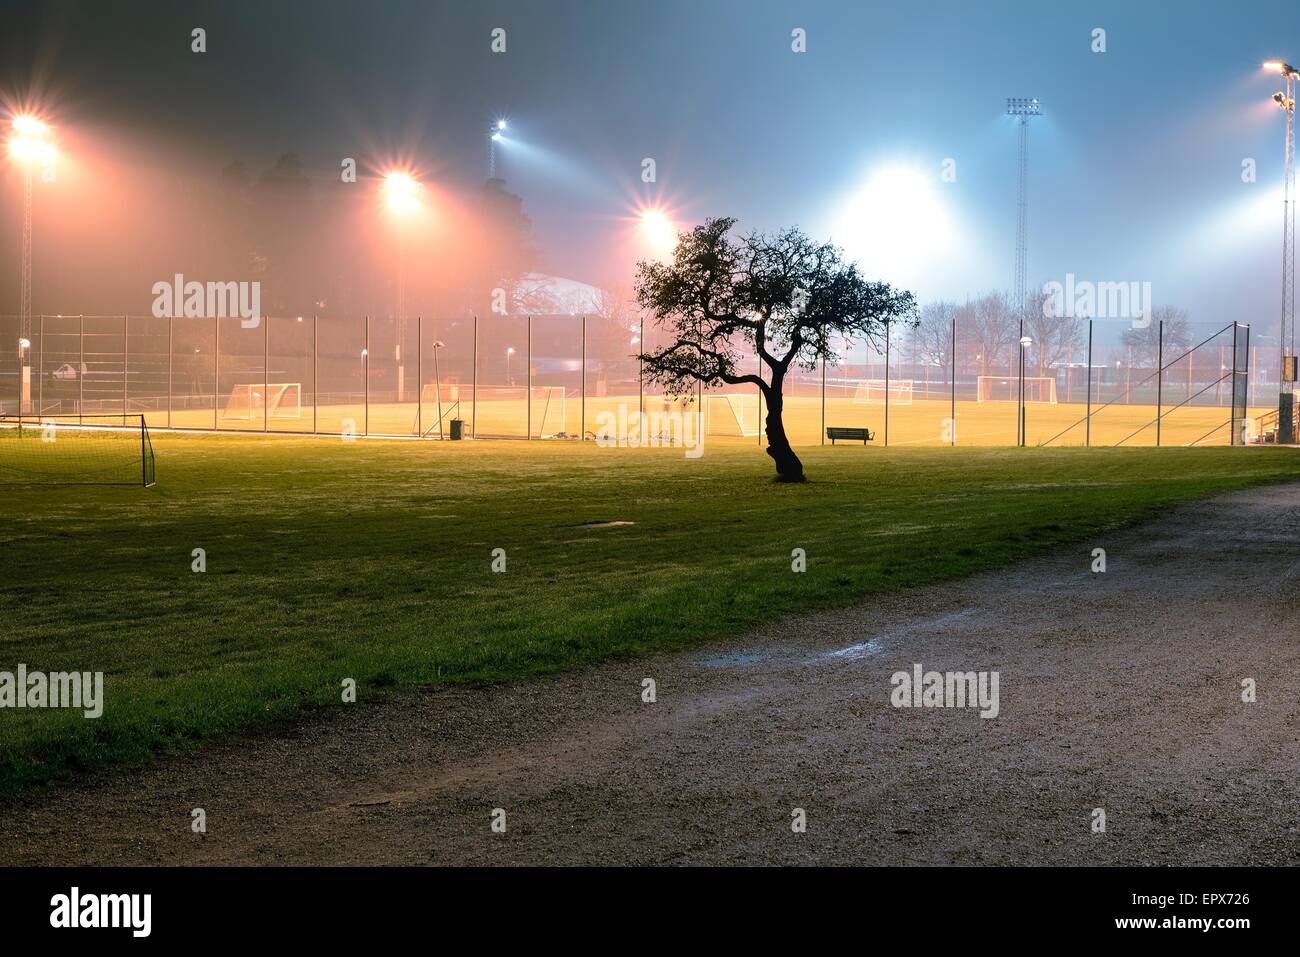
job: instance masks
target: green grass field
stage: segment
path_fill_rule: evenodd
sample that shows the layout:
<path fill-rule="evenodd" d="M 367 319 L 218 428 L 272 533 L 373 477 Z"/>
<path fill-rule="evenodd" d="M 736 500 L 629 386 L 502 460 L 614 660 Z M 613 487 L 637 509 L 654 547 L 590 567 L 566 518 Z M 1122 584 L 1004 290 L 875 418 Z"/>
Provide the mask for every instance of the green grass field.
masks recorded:
<path fill-rule="evenodd" d="M 414 686 L 514 678 L 628 653 L 675 648 L 734 633 L 778 614 L 853 602 L 869 594 L 997 567 L 1055 543 L 1086 542 L 1098 531 L 1133 521 L 1172 501 L 1295 476 L 1300 454 L 1282 449 L 882 449 L 853 446 L 801 449 L 811 482 L 794 486 L 775 484 L 769 459 L 747 441 L 713 443 L 697 461 L 674 449 L 599 449 L 588 443 L 342 441 L 337 438 L 155 435 L 156 488 L 4 487 L 1 669 L 105 671 L 105 715 L 96 721 L 68 711 L 0 711 L 0 795 L 96 769 L 136 766 L 157 751 L 189 747 L 205 738 L 264 727 L 340 701 L 342 679 L 356 678 L 362 702 Z M 791 550 L 806 549 L 808 572 L 791 573 Z M 206 549 L 207 573 L 190 571 L 194 548 Z M 489 568 L 494 548 L 508 552 L 504 575 Z M 611 520 L 636 524 L 584 529 L 576 525 Z"/>

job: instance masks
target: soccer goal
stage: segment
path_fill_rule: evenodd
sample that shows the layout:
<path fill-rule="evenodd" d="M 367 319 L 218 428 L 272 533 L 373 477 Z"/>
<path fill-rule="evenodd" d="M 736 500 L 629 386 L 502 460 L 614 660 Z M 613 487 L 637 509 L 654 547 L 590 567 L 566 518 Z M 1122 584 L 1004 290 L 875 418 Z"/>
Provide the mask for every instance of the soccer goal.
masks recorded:
<path fill-rule="evenodd" d="M 759 395 L 750 393 L 735 394 L 709 394 L 705 396 L 705 434 L 714 435 L 751 437 L 758 436 L 761 431 Z"/>
<path fill-rule="evenodd" d="M 232 387 L 223 417 L 238 420 L 251 420 L 265 416 L 273 418 L 297 418 L 301 416 L 301 388 L 299 383 L 271 383 L 266 385 L 241 383 Z"/>
<path fill-rule="evenodd" d="M 853 404 L 874 405 L 883 405 L 887 394 L 890 405 L 911 405 L 913 401 L 913 379 L 871 379 L 859 380 L 852 400 Z"/>
<path fill-rule="evenodd" d="M 977 376 L 977 401 L 1016 401 L 1018 397 L 1018 376 Z M 1056 377 L 1025 376 L 1023 380 L 1024 386 L 1024 401 L 1057 404 Z"/>
<path fill-rule="evenodd" d="M 556 386 L 534 386 L 531 391 L 531 413 L 533 433 L 539 438 L 546 439 L 566 432 L 566 391 L 564 387 Z"/>
<path fill-rule="evenodd" d="M 0 415 L 0 485 L 133 485 L 152 486 L 155 481 L 155 459 L 144 415 L 115 413 L 36 417 Z"/>

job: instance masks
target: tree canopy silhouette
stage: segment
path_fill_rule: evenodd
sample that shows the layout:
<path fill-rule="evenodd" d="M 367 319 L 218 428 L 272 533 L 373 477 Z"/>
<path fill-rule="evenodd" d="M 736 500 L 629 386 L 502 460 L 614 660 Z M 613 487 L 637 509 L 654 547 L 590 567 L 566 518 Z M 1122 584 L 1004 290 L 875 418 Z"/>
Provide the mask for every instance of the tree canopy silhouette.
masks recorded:
<path fill-rule="evenodd" d="M 639 304 L 670 337 L 669 345 L 641 354 L 647 380 L 675 396 L 689 395 L 695 383 L 757 386 L 766 401 L 767 454 L 774 460 L 778 481 L 804 481 L 803 465 L 791 447 L 783 424 L 783 387 L 791 368 L 813 371 L 819 362 L 836 363 L 835 345 L 846 339 L 882 344 L 888 322 L 917 323 L 917 305 L 912 293 L 863 278 L 855 263 L 845 263 L 841 250 L 829 243 L 816 243 L 794 227 L 770 236 L 758 233 L 732 238 L 733 218 L 714 218 L 679 236 L 672 262 L 638 262 L 635 291 Z M 740 363 L 751 348 L 762 363 L 762 372 L 741 372 Z"/>

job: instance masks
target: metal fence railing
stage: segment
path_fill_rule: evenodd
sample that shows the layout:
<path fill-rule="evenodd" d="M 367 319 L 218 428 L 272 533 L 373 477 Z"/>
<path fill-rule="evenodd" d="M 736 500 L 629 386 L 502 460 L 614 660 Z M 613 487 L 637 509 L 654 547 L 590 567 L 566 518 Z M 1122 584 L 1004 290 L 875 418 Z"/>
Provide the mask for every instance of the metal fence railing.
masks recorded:
<path fill-rule="evenodd" d="M 28 354 L 18 347 L 17 317 L 0 316 L 0 412 L 50 416 L 140 413 L 151 428 L 447 438 L 454 418 L 467 438 L 593 438 L 628 429 L 646 439 L 647 420 L 699 404 L 698 426 L 713 436 L 762 445 L 765 409 L 757 387 L 698 389 L 684 404 L 647 382 L 636 356 L 667 341 L 651 321 L 568 315 L 438 319 L 265 317 L 260 320 L 48 315 L 33 318 Z M 1274 351 L 1251 344 L 1249 327 L 1236 321 L 1217 328 L 1155 323 L 1146 332 L 1099 320 L 1039 328 L 964 314 L 887 329 L 877 342 L 843 342 L 833 358 L 810 370 L 792 369 L 785 380 L 783 421 L 794 444 L 824 444 L 829 427 L 868 427 L 887 445 L 1196 445 L 1241 443 L 1257 431 L 1251 424 L 1277 407 L 1275 371 L 1260 366 Z M 740 350 L 744 367 L 762 371 L 751 347 Z M 21 396 L 23 363 L 30 367 L 29 397 Z"/>

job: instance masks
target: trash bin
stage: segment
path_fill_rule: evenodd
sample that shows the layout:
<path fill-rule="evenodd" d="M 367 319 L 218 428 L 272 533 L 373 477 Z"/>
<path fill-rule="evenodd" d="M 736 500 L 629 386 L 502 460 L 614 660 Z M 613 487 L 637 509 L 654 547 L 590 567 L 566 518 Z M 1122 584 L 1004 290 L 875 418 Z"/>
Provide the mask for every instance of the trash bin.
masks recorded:
<path fill-rule="evenodd" d="M 463 440 L 463 432 L 464 420 L 457 418 L 450 419 L 450 440 Z"/>

